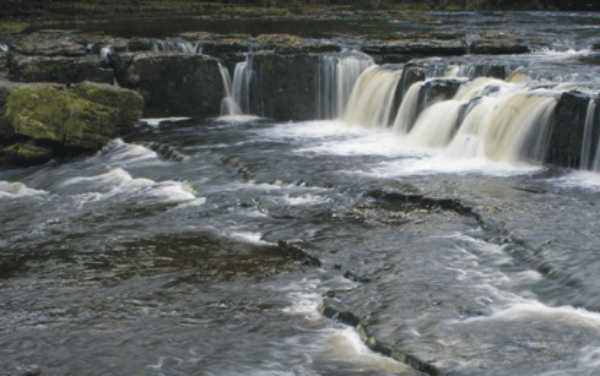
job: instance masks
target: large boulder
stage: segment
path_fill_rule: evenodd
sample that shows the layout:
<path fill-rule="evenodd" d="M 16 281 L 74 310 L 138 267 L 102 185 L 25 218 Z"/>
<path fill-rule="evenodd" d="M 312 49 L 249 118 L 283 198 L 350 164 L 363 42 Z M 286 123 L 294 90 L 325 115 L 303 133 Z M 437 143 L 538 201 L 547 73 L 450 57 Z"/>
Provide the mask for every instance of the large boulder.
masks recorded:
<path fill-rule="evenodd" d="M 113 108 L 89 101 L 66 91 L 49 88 L 32 89 L 20 86 L 9 95 L 6 106 L 6 117 L 12 126 L 15 136 L 28 138 L 36 141 L 63 145 L 71 147 L 91 150 L 98 149 L 116 135 L 117 111 Z"/>
<path fill-rule="evenodd" d="M 174 52 L 165 52 L 161 53 L 145 53 L 132 56 L 128 55 L 123 59 L 119 58 L 122 62 L 121 71 L 117 72 L 119 81 L 122 86 L 133 89 L 141 93 L 145 101 L 144 116 L 169 116 L 180 115 L 203 116 L 215 116 L 219 114 L 221 101 L 225 94 L 224 85 L 220 74 L 218 61 L 214 58 L 201 55 L 192 55 Z M 113 61 L 117 59 L 113 57 Z"/>
<path fill-rule="evenodd" d="M 280 120 L 303 120 L 314 119 L 316 115 L 316 107 L 315 103 L 316 93 L 316 72 L 319 62 L 319 56 L 307 54 L 291 55 L 283 55 L 266 52 L 254 55 L 251 62 L 254 78 L 252 85 L 254 91 L 251 96 L 250 111 L 254 113 Z"/>
<path fill-rule="evenodd" d="M 43 162 L 53 157 L 78 152 L 88 152 L 97 150 L 113 138 L 131 129 L 137 124 L 143 105 L 143 100 L 138 93 L 124 89 L 86 82 L 69 89 L 59 84 L 21 84 L 2 82 L 0 86 L 0 165 L 4 167 L 17 164 L 25 165 Z"/>
<path fill-rule="evenodd" d="M 80 57 L 58 56 L 31 56 L 11 54 L 9 62 L 9 77 L 12 81 L 21 82 L 47 82 L 76 83 L 86 80 L 107 83 L 112 83 L 114 79 L 114 74 L 112 69 L 104 68 L 99 57 L 91 55 Z"/>
<path fill-rule="evenodd" d="M 77 96 L 92 102 L 113 108 L 117 110 L 117 119 L 115 125 L 120 132 L 127 132 L 136 126 L 141 118 L 144 101 L 140 94 L 132 90 L 121 88 L 111 85 L 88 82 L 85 82 L 71 86 L 71 92 Z"/>
<path fill-rule="evenodd" d="M 583 93 L 575 91 L 562 93 L 554 110 L 554 115 L 551 124 L 551 131 L 549 148 L 546 157 L 546 162 L 557 165 L 577 168 L 580 166 L 586 116 L 589 103 L 591 98 L 587 95 Z M 598 140 L 598 130 L 597 126 L 592 135 L 592 140 Z M 596 149 L 596 141 L 591 146 L 593 151 Z"/>

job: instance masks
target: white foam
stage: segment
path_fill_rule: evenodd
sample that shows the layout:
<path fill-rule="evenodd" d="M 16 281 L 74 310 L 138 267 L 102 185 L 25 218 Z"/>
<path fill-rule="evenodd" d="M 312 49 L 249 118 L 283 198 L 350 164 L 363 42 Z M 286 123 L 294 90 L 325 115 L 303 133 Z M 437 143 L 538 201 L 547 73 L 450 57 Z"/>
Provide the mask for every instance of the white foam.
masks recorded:
<path fill-rule="evenodd" d="M 403 139 L 398 135 L 386 130 L 373 129 L 368 131 L 355 132 L 349 135 L 354 136 L 339 140 L 326 141 L 319 144 L 298 149 L 299 153 L 315 153 L 345 156 L 368 155 L 398 156 L 409 155 L 411 151 L 406 149 L 403 143 Z"/>
<path fill-rule="evenodd" d="M 130 165 L 135 163 L 151 161 L 154 163 L 160 163 L 161 161 L 156 152 L 153 151 L 141 145 L 125 143 L 122 139 L 118 138 L 113 140 L 102 149 L 96 157 L 105 159 L 103 162 L 113 165 L 125 166 Z"/>
<path fill-rule="evenodd" d="M 196 199 L 195 191 L 189 183 L 169 180 L 160 182 L 156 182 L 150 179 L 144 178 L 134 178 L 126 171 L 121 168 L 115 168 L 101 174 L 87 177 L 76 177 L 65 180 L 58 186 L 64 189 L 70 190 L 83 191 L 89 195 L 82 196 L 81 204 L 90 201 L 111 197 L 122 194 L 154 198 L 164 202 L 174 202 L 191 201 Z M 101 195 L 93 196 L 88 194 L 98 193 Z"/>
<path fill-rule="evenodd" d="M 350 171 L 349 173 L 357 173 L 363 175 L 386 178 L 390 177 L 413 176 L 422 176 L 436 174 L 476 174 L 492 176 L 505 177 L 528 174 L 539 171 L 542 167 L 523 164 L 512 164 L 497 162 L 493 162 L 483 158 L 463 159 L 449 158 L 441 154 L 433 155 L 422 154 L 421 156 L 399 159 L 391 161 L 381 162 L 370 169 Z"/>
<path fill-rule="evenodd" d="M 600 191 L 600 173 L 596 172 L 588 171 L 575 171 L 559 178 L 549 179 L 549 182 L 561 187 L 568 188 L 581 188 L 594 191 Z"/>
<path fill-rule="evenodd" d="M 191 118 L 189 117 L 165 117 L 163 118 L 144 118 L 140 119 L 140 124 L 149 126 L 154 127 L 158 127 L 163 123 L 167 122 L 172 123 L 182 122 L 184 121 L 191 120 Z"/>
<path fill-rule="evenodd" d="M 490 320 L 512 321 L 531 320 L 537 320 L 560 321 L 570 325 L 588 327 L 600 330 L 600 314 L 580 308 L 575 308 L 571 306 L 551 307 L 534 300 L 522 300 L 511 304 L 505 308 L 494 312 L 491 316 L 471 318 L 462 322 L 472 322 Z"/>
<path fill-rule="evenodd" d="M 409 370 L 408 366 L 391 358 L 383 356 L 370 350 L 363 342 L 355 329 L 350 327 L 334 328 L 328 330 L 330 338 L 329 349 L 333 356 L 339 359 L 348 360 L 360 367 L 365 367 L 370 370 L 376 370 L 388 372 L 397 372 L 401 373 Z"/>
<path fill-rule="evenodd" d="M 287 295 L 293 303 L 289 306 L 283 308 L 282 312 L 292 315 L 297 315 L 302 316 L 311 321 L 316 321 L 322 319 L 322 316 L 318 308 L 322 303 L 322 299 L 321 295 L 313 292 L 292 292 Z"/>
<path fill-rule="evenodd" d="M 215 118 L 215 120 L 234 124 L 245 123 L 254 121 L 262 119 L 260 116 L 252 115 L 239 114 L 235 115 L 226 115 Z"/>
<path fill-rule="evenodd" d="M 47 192 L 43 190 L 38 190 L 28 187 L 24 184 L 19 182 L 0 181 L 0 199 L 5 198 L 13 198 L 29 196 L 45 194 Z"/>
<path fill-rule="evenodd" d="M 252 244 L 265 245 L 274 245 L 274 243 L 269 242 L 262 240 L 262 234 L 253 232 L 245 231 L 233 231 L 229 233 L 228 232 L 227 236 L 232 239 Z"/>
<path fill-rule="evenodd" d="M 261 131 L 261 134 L 269 137 L 284 138 L 322 138 L 326 137 L 368 134 L 366 130 L 358 128 L 348 128 L 345 122 L 337 121 L 317 120 L 287 124 L 279 124 L 269 129 Z"/>

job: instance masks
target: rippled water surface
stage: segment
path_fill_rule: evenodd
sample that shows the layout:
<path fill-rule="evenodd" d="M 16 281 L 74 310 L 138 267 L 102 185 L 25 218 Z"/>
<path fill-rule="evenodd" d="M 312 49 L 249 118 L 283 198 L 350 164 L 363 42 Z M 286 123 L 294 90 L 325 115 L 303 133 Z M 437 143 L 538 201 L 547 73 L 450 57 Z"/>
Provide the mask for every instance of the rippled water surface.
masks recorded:
<path fill-rule="evenodd" d="M 355 313 L 378 341 L 400 353 L 410 354 L 456 375 L 539 375 L 594 375 L 598 362 L 600 322 L 596 246 L 600 244 L 595 206 L 600 190 L 598 175 L 523 165 L 508 165 L 448 159 L 433 152 L 411 152 L 397 146 L 392 133 L 352 128 L 337 122 L 274 123 L 259 119 L 224 118 L 155 128 L 146 127 L 126 141 L 116 140 L 95 155 L 60 164 L 3 172 L 0 176 L 0 219 L 4 230 L 0 239 L 0 288 L 2 295 L 0 330 L 0 356 L 5 374 L 104 374 L 299 375 L 420 374 L 409 366 L 366 348 L 355 329 L 319 314 L 319 305 L 329 305 Z M 151 150 L 159 143 L 163 146 L 161 154 Z"/>

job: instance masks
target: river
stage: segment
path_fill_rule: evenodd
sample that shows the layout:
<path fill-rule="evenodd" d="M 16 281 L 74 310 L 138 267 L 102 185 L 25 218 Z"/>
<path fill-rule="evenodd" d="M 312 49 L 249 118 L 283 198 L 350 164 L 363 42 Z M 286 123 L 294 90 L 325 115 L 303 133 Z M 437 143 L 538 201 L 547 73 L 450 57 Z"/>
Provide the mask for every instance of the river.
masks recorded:
<path fill-rule="evenodd" d="M 0 375 L 459 375 L 596 376 L 600 367 L 600 265 L 599 172 L 546 165 L 515 150 L 505 154 L 468 152 L 430 141 L 437 136 L 401 132 L 397 126 L 381 126 L 381 115 L 354 112 L 376 104 L 345 93 L 352 106 L 332 119 L 283 123 L 252 115 L 236 115 L 171 122 L 146 121 L 134 133 L 115 140 L 94 155 L 27 168 L 0 171 Z M 465 66 L 483 63 L 517 65 L 535 81 L 521 87 L 494 82 L 499 88 L 483 95 L 495 98 L 495 92 L 549 98 L 567 86 L 598 90 L 597 66 L 580 61 L 595 54 L 590 49 L 600 18 L 583 14 L 537 14 L 528 37 L 552 40 L 554 44 L 525 55 L 427 59 L 428 75 L 463 76 Z M 541 18 L 548 17 L 566 30 L 541 30 Z M 538 112 L 554 103 L 530 107 L 521 100 L 510 105 Z M 448 103 L 441 116 L 454 111 Z M 355 317 L 361 325 L 348 325 Z"/>

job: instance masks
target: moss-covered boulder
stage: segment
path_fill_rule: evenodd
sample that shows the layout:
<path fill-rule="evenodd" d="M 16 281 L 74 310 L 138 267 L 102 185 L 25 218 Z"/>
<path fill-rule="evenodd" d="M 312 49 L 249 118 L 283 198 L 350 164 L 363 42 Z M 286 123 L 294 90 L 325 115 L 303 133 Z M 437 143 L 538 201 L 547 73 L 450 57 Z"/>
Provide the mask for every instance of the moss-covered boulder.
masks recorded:
<path fill-rule="evenodd" d="M 11 54 L 8 63 L 10 80 L 18 82 L 46 82 L 77 83 L 85 80 L 104 83 L 112 83 L 114 79 L 114 70 L 103 67 L 99 56 L 70 57 L 62 56 L 31 56 Z"/>
<path fill-rule="evenodd" d="M 140 94 L 132 90 L 121 88 L 111 85 L 88 82 L 85 82 L 71 86 L 71 92 L 82 98 L 117 110 L 117 122 L 115 124 L 119 131 L 124 132 L 131 129 L 137 125 L 140 118 L 141 118 L 144 101 Z"/>
<path fill-rule="evenodd" d="M 145 101 L 144 116 L 173 116 L 180 115 L 203 116 L 218 116 L 220 111 L 220 103 L 225 94 L 225 90 L 219 70 L 218 61 L 213 57 L 172 52 L 164 52 L 162 53 L 146 53 L 133 56 L 125 71 L 119 76 L 120 84 L 124 87 L 136 90 L 141 93 Z"/>
<path fill-rule="evenodd" d="M 95 150 L 101 147 L 117 134 L 118 113 L 116 109 L 81 98 L 67 91 L 58 90 L 53 88 L 43 88 L 35 89 L 23 87 L 19 87 L 8 96 L 6 107 L 6 117 L 12 127 L 15 136 L 22 137 L 45 143 L 58 144 L 73 148 Z"/>

